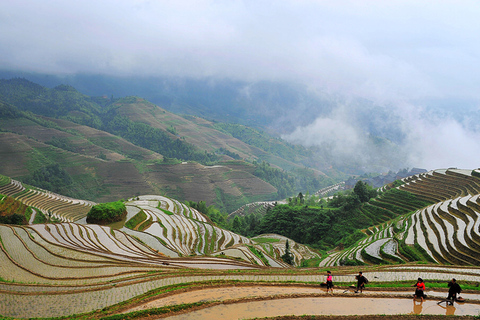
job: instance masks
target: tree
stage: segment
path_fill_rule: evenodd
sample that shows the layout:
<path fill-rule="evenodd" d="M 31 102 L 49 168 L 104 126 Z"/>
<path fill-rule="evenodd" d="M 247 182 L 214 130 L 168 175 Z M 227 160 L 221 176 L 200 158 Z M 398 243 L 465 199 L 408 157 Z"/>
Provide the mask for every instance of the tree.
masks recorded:
<path fill-rule="evenodd" d="M 242 233 L 242 224 L 241 220 L 239 216 L 235 216 L 235 217 L 232 224 L 232 231 L 236 233 Z"/>
<path fill-rule="evenodd" d="M 282 260 L 286 263 L 290 265 L 292 265 L 294 264 L 294 260 L 293 256 L 290 251 L 289 245 L 289 241 L 287 239 L 285 247 L 285 251 L 284 255 L 281 256 Z"/>
<path fill-rule="evenodd" d="M 127 212 L 125 204 L 121 201 L 115 201 L 117 202 L 104 203 L 98 204 L 93 206 L 90 210 L 87 215 L 87 223 L 91 223 L 106 224 L 122 220 L 122 218 L 126 216 Z"/>
<path fill-rule="evenodd" d="M 359 198 L 360 202 L 366 202 L 370 200 L 369 194 L 366 183 L 360 180 L 355 184 L 354 188 L 354 192 Z"/>
<path fill-rule="evenodd" d="M 301 191 L 298 195 L 299 203 L 299 204 L 303 204 L 304 202 L 304 197 Z"/>

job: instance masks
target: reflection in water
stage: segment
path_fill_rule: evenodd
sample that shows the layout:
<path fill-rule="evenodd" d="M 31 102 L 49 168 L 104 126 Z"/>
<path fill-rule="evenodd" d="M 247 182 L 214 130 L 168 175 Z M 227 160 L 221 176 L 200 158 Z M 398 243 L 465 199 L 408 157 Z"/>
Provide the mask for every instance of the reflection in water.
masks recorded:
<path fill-rule="evenodd" d="M 417 315 L 422 313 L 423 305 L 423 301 L 422 301 L 419 303 L 417 303 L 414 299 L 413 304 L 413 312 L 411 313 L 416 314 L 417 314 Z"/>
<path fill-rule="evenodd" d="M 446 306 L 444 306 L 440 304 L 438 305 L 442 308 L 445 309 L 446 315 L 455 315 L 456 307 L 455 309 L 454 305 L 448 305 L 448 303 L 447 301 Z"/>

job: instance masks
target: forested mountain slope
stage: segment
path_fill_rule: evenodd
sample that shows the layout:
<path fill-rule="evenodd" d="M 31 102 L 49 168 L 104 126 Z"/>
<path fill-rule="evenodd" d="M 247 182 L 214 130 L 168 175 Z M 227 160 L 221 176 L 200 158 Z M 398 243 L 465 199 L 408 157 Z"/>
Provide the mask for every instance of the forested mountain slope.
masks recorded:
<path fill-rule="evenodd" d="M 125 141 L 95 130 L 99 135 L 92 139 L 37 125 L 25 119 L 11 120 L 4 122 L 4 129 L 26 131 L 25 135 L 12 132 L 0 132 L 0 155 L 2 159 L 1 173 L 43 188 L 70 196 L 87 199 L 98 202 L 110 201 L 142 194 L 153 194 L 158 193 L 178 196 L 181 200 L 204 201 L 210 204 L 216 203 L 225 209 L 261 199 L 270 199 L 276 196 L 276 189 L 266 182 L 253 175 L 254 165 L 230 163 L 208 167 L 198 163 L 171 164 L 163 162 L 161 155 L 137 147 Z M 64 120 L 60 122 L 81 131 L 92 131 L 91 128 L 76 125 Z M 144 157 L 141 161 L 124 156 L 129 152 L 133 152 L 136 158 Z M 20 121 L 27 125 L 15 127 Z M 69 151 L 64 148 L 72 150 L 78 148 L 79 152 Z M 115 152 L 116 148 L 121 149 L 122 153 Z M 46 139 L 44 143 L 38 139 Z"/>
<path fill-rule="evenodd" d="M 308 151 L 288 144 L 251 129 L 248 136 L 242 135 L 243 141 L 234 137 L 225 126 L 194 117 L 181 117 L 170 113 L 140 98 L 130 97 L 112 101 L 106 97 L 93 98 L 81 94 L 71 87 L 62 85 L 51 90 L 22 79 L 0 80 L 0 153 L 4 162 L 0 173 L 31 184 L 71 196 L 96 201 L 109 201 L 141 194 L 165 194 L 182 200 L 205 201 L 209 204 L 214 204 L 227 211 L 233 211 L 247 202 L 280 199 L 306 189 L 314 191 L 343 175 L 333 171 L 329 171 L 335 178 L 330 178 L 320 171 L 306 168 L 303 163 L 308 162 Z M 52 172 L 58 174 L 65 180 L 60 183 L 41 184 L 46 174 L 51 176 Z M 262 163 L 264 159 L 272 161 L 272 165 Z M 248 141 L 254 132 L 256 138 Z M 282 168 L 293 170 L 286 173 Z M 59 165 L 52 171 L 52 165 Z"/>

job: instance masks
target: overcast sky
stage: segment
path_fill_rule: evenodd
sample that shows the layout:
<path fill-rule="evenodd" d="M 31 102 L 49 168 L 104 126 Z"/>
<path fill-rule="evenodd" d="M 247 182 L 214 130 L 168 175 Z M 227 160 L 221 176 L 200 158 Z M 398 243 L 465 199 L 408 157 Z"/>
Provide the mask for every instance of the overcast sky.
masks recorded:
<path fill-rule="evenodd" d="M 387 0 L 343 0 L 201 1 L 84 0 L 80 1 L 48 0 L 16 0 L 12 1 L 0 1 L 0 68 L 58 74 L 93 73 L 117 75 L 173 75 L 177 76 L 227 78 L 249 81 L 272 80 L 299 82 L 319 91 L 366 98 L 397 107 L 395 111 L 401 114 L 404 106 L 415 109 L 423 107 L 410 104 L 427 99 L 472 100 L 477 109 L 480 98 L 480 1 L 474 0 Z M 432 132 L 425 128 L 416 132 L 419 136 L 433 134 L 445 123 L 459 128 L 458 137 L 467 137 L 480 150 L 476 133 L 462 122 L 449 119 L 438 119 L 437 124 L 430 124 Z M 473 160 L 462 162 L 456 159 L 458 166 L 479 167 Z M 449 160 L 435 165 L 452 165 Z M 451 109 L 463 106 L 452 104 Z M 477 154 L 469 154 L 464 156 L 470 158 Z M 415 128 L 405 128 L 413 133 Z"/>

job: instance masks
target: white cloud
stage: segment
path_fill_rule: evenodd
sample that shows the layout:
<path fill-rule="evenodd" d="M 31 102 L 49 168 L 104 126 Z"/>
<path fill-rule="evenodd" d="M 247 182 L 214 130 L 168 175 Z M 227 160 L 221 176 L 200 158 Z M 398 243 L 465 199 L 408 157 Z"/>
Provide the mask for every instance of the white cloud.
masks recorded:
<path fill-rule="evenodd" d="M 209 76 L 247 80 L 288 80 L 305 82 L 330 90 L 372 98 L 437 96 L 446 94 L 445 88 L 453 88 L 451 94 L 468 94 L 477 96 L 478 91 L 471 90 L 479 80 L 480 41 L 476 41 L 480 30 L 477 20 L 480 13 L 480 5 L 473 0 L 426 2 L 393 0 L 384 2 L 370 0 L 356 1 L 226 1 L 92 1 L 24 1 L 5 1 L 0 4 L 0 66 L 55 73 L 90 73 L 172 75 L 200 77 Z"/>
<path fill-rule="evenodd" d="M 412 152 L 412 161 L 429 167 L 451 165 L 473 166 L 479 136 L 458 121 L 445 119 L 432 123 L 426 118 L 415 118 L 405 115 L 404 102 L 429 99 L 467 99 L 480 100 L 480 23 L 480 2 L 473 0 L 414 1 L 410 0 L 334 0 L 224 1 L 206 0 L 148 1 L 134 0 L 86 1 L 21 0 L 0 2 L 0 68 L 49 73 L 94 73 L 118 75 L 137 75 L 228 78 L 247 81 L 276 80 L 301 83 L 317 91 L 352 97 L 366 98 L 386 106 L 401 117 L 408 147 Z M 338 146 L 349 146 L 353 151 L 365 147 L 364 132 L 356 125 L 343 119 L 339 114 L 348 115 L 350 106 L 345 105 L 328 117 L 322 116 L 309 126 L 298 129 L 289 137 L 310 144 L 335 140 Z"/>
<path fill-rule="evenodd" d="M 405 152 L 410 155 L 409 162 L 431 169 L 455 167 L 459 168 L 472 169 L 480 167 L 480 133 L 467 129 L 459 122 L 453 119 L 434 119 L 434 116 L 429 118 L 421 118 L 416 121 L 411 121 L 407 132 L 408 134 L 405 146 Z"/>
<path fill-rule="evenodd" d="M 340 155 L 353 154 L 360 150 L 364 145 L 364 141 L 360 138 L 366 134 L 362 133 L 349 122 L 345 107 L 334 110 L 334 113 L 328 116 L 316 118 L 314 122 L 306 126 L 298 127 L 290 134 L 282 136 L 283 138 L 291 141 L 300 142 L 306 146 L 322 146 L 327 145 L 332 148 L 334 153 Z"/>

